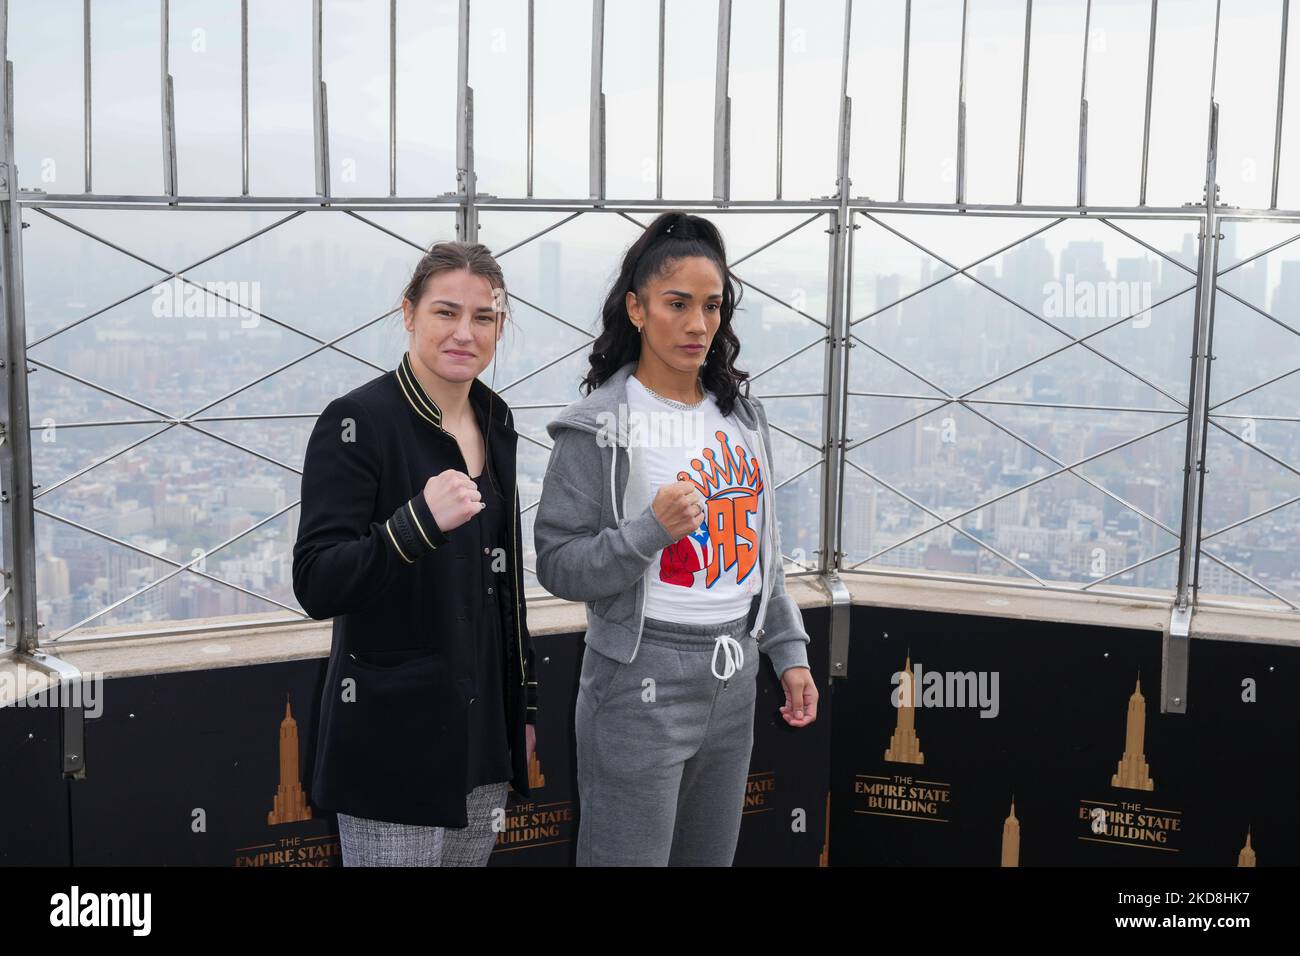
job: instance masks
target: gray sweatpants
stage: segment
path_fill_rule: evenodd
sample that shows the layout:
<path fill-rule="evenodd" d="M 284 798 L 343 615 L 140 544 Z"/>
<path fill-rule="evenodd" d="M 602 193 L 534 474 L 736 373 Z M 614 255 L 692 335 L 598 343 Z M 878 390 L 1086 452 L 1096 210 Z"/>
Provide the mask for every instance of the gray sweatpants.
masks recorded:
<path fill-rule="evenodd" d="M 718 625 L 687 625 L 647 618 L 635 661 L 624 664 L 585 647 L 575 714 L 577 774 L 580 808 L 576 862 L 580 866 L 733 865 L 751 756 L 759 651 L 747 628 L 748 616 Z M 728 680 L 720 680 L 713 672 L 726 673 L 723 649 L 715 649 L 718 634 L 727 634 L 739 643 L 744 662 Z"/>

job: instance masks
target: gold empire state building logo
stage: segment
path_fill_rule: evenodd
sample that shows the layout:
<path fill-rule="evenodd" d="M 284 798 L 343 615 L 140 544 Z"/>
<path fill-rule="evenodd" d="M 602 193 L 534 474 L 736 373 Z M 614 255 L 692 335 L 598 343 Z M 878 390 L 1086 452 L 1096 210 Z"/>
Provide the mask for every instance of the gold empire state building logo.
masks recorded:
<path fill-rule="evenodd" d="M 545 786 L 545 778 L 535 749 L 528 763 L 528 784 L 530 791 L 541 788 Z"/>
<path fill-rule="evenodd" d="M 291 715 L 290 701 L 286 698 L 285 715 L 280 725 L 279 736 L 279 782 L 272 809 L 267 816 L 268 825 L 275 825 L 312 819 L 311 809 L 307 802 L 307 796 L 301 787 L 299 769 L 299 748 L 297 723 Z"/>
<path fill-rule="evenodd" d="M 1020 839 L 1020 825 L 1015 813 L 1014 796 L 1011 803 L 1010 814 L 1005 820 L 1003 828 L 1001 854 L 1001 867 L 1019 867 Z"/>
<path fill-rule="evenodd" d="M 900 677 L 897 705 L 898 714 L 896 727 L 884 756 L 885 761 L 919 764 L 924 764 L 924 758 L 914 726 L 915 716 L 915 679 L 908 654 L 906 661 L 905 668 Z"/>
<path fill-rule="evenodd" d="M 1248 827 L 1248 831 L 1245 844 L 1239 852 L 1237 867 L 1256 867 L 1256 854 L 1251 842 L 1251 835 Z"/>
<path fill-rule="evenodd" d="M 1145 699 L 1141 693 L 1139 672 L 1135 689 L 1129 700 L 1127 714 L 1125 751 L 1112 778 L 1112 787 L 1154 791 L 1154 782 L 1150 776 L 1144 753 L 1145 717 Z"/>

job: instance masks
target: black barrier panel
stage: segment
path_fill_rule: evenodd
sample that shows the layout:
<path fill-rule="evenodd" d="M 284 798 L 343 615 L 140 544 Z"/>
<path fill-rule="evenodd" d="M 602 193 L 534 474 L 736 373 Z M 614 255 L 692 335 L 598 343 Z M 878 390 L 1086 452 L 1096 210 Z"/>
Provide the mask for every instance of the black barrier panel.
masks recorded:
<path fill-rule="evenodd" d="M 310 789 L 324 662 L 323 658 L 247 667 L 224 668 L 106 681 L 102 697 L 103 714 L 86 722 L 87 779 L 65 783 L 59 778 L 57 738 L 38 735 L 40 762 L 25 762 L 24 794 L 44 788 L 71 802 L 71 812 L 50 800 L 36 801 L 33 830 L 66 840 L 69 819 L 77 864 L 265 866 L 337 865 L 340 861 L 335 816 L 312 806 Z M 784 698 L 779 683 L 764 656 L 759 680 L 754 749 L 737 863 L 815 865 L 824 850 L 826 831 L 826 785 L 831 735 L 829 708 L 813 726 L 795 732 L 776 713 Z M 527 802 L 511 794 L 504 826 L 490 865 L 571 865 L 578 815 L 574 774 L 573 710 L 583 645 L 581 633 L 535 637 L 541 695 L 537 756 L 530 770 L 535 791 Z M 825 690 L 828 612 L 816 608 L 805 615 L 813 642 L 809 654 L 819 686 Z M 18 746 L 27 726 L 4 714 L 5 738 Z"/>
<path fill-rule="evenodd" d="M 323 658 L 247 667 L 220 668 L 105 681 L 103 715 L 87 724 L 87 779 L 70 783 L 72 839 L 79 864 L 262 866 L 332 865 L 339 856 L 335 817 L 309 805 L 310 784 L 320 693 L 326 663 Z M 299 767 L 296 779 L 280 780 L 281 740 L 287 752 L 297 751 Z"/>
<path fill-rule="evenodd" d="M 0 784 L 4 789 L 4 807 L 0 811 L 0 866 L 65 866 L 74 862 L 68 829 L 68 790 L 62 777 L 61 712 L 56 706 L 28 706 L 33 701 L 29 697 L 22 706 L 8 706 L 0 710 Z"/>
<path fill-rule="evenodd" d="M 1300 648 L 1199 640 L 1192 642 L 1187 715 L 1160 714 L 1160 634 L 1151 632 L 854 606 L 848 678 L 835 684 L 831 797 L 831 865 L 1207 866 L 1294 865 L 1300 861 L 1300 828 L 1294 815 L 1300 793 L 1297 741 L 1300 736 Z"/>
<path fill-rule="evenodd" d="M 826 687 L 829 610 L 805 611 L 815 677 L 824 699 L 818 722 L 793 732 L 779 718 L 780 685 L 763 659 L 749 784 L 737 865 L 883 865 L 1178 866 L 1293 865 L 1300 861 L 1300 829 L 1294 817 L 1300 791 L 1300 649 L 1275 645 L 1193 641 L 1188 714 L 1159 713 L 1160 638 L 1157 633 L 855 606 L 848 678 Z M 324 659 L 111 680 L 102 685 L 100 717 L 85 720 L 87 779 L 65 781 L 60 774 L 60 714 L 54 708 L 5 708 L 0 713 L 1 765 L 25 808 L 0 822 L 0 860 L 9 864 L 200 864 L 224 866 L 338 865 L 336 819 L 311 804 L 310 784 Z M 572 634 L 536 638 L 542 697 L 532 800 L 512 799 L 491 865 L 569 865 L 577 826 L 572 722 L 583 637 Z M 895 678 L 910 661 L 914 681 L 912 709 L 894 707 Z"/>

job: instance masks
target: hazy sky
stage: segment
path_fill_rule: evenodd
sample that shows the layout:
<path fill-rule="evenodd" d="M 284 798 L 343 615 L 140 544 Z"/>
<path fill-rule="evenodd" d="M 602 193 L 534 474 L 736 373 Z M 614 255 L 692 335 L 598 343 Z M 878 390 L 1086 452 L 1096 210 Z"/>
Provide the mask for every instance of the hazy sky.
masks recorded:
<path fill-rule="evenodd" d="M 95 0 L 93 7 L 94 190 L 151 194 L 162 191 L 158 0 Z M 15 62 L 16 136 L 21 185 L 56 192 L 82 191 L 82 4 L 77 0 L 11 0 L 10 58 Z M 239 4 L 236 0 L 171 0 L 170 68 L 174 78 L 181 193 L 238 194 L 240 187 Z M 388 194 L 388 0 L 325 0 L 324 39 L 333 193 L 339 197 Z M 250 96 L 252 192 L 264 196 L 312 194 L 310 0 L 254 0 L 250 5 Z M 1223 6 L 1216 93 L 1221 109 L 1219 179 L 1225 204 L 1268 206 L 1271 179 L 1282 0 L 1236 0 Z M 1087 65 L 1089 110 L 1088 197 L 1092 203 L 1136 204 L 1138 196 L 1150 0 L 1093 0 Z M 1175 205 L 1202 199 L 1215 0 L 1163 0 L 1157 32 L 1148 202 Z M 425 197 L 453 189 L 457 3 L 398 0 L 398 193 Z M 972 0 L 967 32 L 967 199 L 976 202 L 1014 202 L 1025 0 Z M 586 197 L 591 0 L 536 0 L 534 195 Z M 832 193 L 845 0 L 802 0 L 787 4 L 783 198 L 803 199 Z M 1074 203 L 1085 0 L 1039 0 L 1034 4 L 1025 180 L 1026 202 Z M 475 97 L 479 190 L 506 197 L 525 194 L 527 31 L 526 0 L 474 0 L 471 6 L 471 80 Z M 658 4 L 653 0 L 607 2 L 603 79 L 607 106 L 608 194 L 616 199 L 654 197 Z M 907 200 L 954 200 L 962 0 L 913 0 L 907 136 Z M 904 0 L 858 0 L 853 6 L 849 90 L 852 101 L 852 194 L 897 200 Z M 717 0 L 667 0 L 664 193 L 670 199 L 711 197 Z M 736 0 L 731 7 L 732 197 L 758 199 L 775 196 L 778 0 Z M 1297 147 L 1299 90 L 1286 95 L 1280 206 L 1300 208 L 1300 175 L 1288 174 L 1286 160 Z M 1299 76 L 1293 28 L 1288 86 Z"/>

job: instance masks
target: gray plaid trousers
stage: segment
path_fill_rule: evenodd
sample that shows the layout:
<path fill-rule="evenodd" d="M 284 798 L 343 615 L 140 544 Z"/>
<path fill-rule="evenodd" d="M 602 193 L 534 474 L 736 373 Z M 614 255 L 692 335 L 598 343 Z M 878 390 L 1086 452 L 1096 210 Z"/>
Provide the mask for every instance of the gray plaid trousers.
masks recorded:
<path fill-rule="evenodd" d="M 388 867 L 393 866 L 485 866 L 495 843 L 497 832 L 493 827 L 494 810 L 505 810 L 508 783 L 501 782 L 477 787 L 467 795 L 467 826 L 463 828 L 409 825 L 337 813 L 343 862 L 344 866 Z"/>

